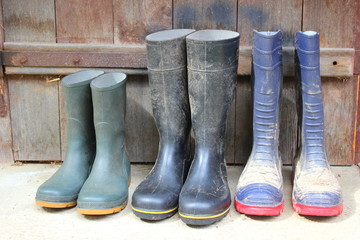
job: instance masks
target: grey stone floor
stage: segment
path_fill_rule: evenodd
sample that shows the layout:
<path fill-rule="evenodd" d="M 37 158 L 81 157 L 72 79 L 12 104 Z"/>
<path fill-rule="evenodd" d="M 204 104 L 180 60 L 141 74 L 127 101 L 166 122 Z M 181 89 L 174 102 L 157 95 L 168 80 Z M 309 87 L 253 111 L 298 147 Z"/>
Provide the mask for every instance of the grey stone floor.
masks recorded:
<path fill-rule="evenodd" d="M 120 213 L 107 216 L 84 216 L 77 213 L 75 208 L 59 210 L 45 209 L 34 204 L 34 198 L 37 187 L 54 173 L 59 166 L 47 164 L 24 164 L 20 166 L 12 166 L 8 164 L 0 164 L 0 198 L 1 202 L 0 217 L 0 239 L 130 239 L 264 239 L 360 239 L 360 176 L 359 168 L 355 166 L 349 167 L 333 167 L 333 171 L 337 176 L 341 184 L 344 196 L 344 213 L 337 217 L 328 218 L 299 216 L 291 209 L 291 196 L 290 167 L 284 167 L 285 191 L 286 200 L 284 212 L 279 217 L 251 217 L 237 213 L 233 207 L 227 217 L 220 222 L 206 227 L 189 227 L 182 222 L 177 215 L 169 219 L 158 222 L 146 222 L 134 217 L 129 205 Z M 130 187 L 130 194 L 132 194 L 135 188 L 152 167 L 148 165 L 132 165 L 132 183 Z M 242 168 L 238 166 L 228 166 L 230 188 L 234 191 Z"/>

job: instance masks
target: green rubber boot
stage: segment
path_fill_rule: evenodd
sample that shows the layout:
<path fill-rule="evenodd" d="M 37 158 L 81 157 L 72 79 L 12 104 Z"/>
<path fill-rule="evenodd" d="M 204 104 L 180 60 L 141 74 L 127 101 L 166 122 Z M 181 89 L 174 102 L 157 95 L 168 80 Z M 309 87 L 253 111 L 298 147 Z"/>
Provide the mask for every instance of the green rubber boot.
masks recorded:
<path fill-rule="evenodd" d="M 36 204 L 44 207 L 53 208 L 63 208 L 75 206 L 77 202 L 78 194 L 88 176 L 95 157 L 95 133 L 92 118 L 93 110 L 90 83 L 93 79 L 104 73 L 101 71 L 89 70 L 83 71 L 69 75 L 63 78 L 61 83 L 64 94 L 66 118 L 67 122 L 67 144 L 66 157 L 63 164 L 53 176 L 39 187 L 36 194 Z"/>
<path fill-rule="evenodd" d="M 97 78 L 91 82 L 91 86 L 94 111 L 94 121 L 96 137 L 96 155 L 92 170 L 88 178 L 80 191 L 78 199 L 77 211 L 82 214 L 89 215 L 102 215 L 115 213 L 120 211 L 126 206 L 128 198 L 128 185 L 130 173 L 130 165 L 125 146 L 125 129 L 124 125 L 125 117 L 126 95 L 126 75 L 122 73 L 107 73 Z"/>

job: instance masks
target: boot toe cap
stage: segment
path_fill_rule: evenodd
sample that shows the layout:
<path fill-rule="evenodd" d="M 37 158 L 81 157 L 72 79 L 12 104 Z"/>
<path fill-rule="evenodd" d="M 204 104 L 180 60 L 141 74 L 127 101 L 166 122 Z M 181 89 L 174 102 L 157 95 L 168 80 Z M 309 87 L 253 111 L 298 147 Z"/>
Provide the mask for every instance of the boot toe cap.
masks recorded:
<path fill-rule="evenodd" d="M 178 201 L 179 193 L 174 192 L 166 189 L 157 189 L 155 192 L 153 189 L 139 188 L 133 193 L 132 200 L 132 207 L 137 209 L 155 211 L 164 211 L 175 208 L 178 206 Z"/>
<path fill-rule="evenodd" d="M 334 192 L 316 192 L 300 193 L 295 191 L 293 195 L 294 200 L 298 203 L 304 205 L 308 206 L 327 207 L 337 206 L 341 204 L 342 204 L 342 197 L 340 193 Z"/>
<path fill-rule="evenodd" d="M 38 189 L 36 195 L 36 200 L 38 201 L 51 202 L 69 202 L 76 201 L 76 200 L 78 196 L 79 189 L 72 189 L 66 188 L 59 184 L 52 186 L 54 185 L 42 184 Z"/>
<path fill-rule="evenodd" d="M 283 195 L 282 190 L 279 189 L 271 185 L 265 184 L 251 184 L 244 187 L 238 189 L 236 193 L 235 200 L 245 205 L 256 206 L 276 206 L 282 203 L 283 201 Z"/>

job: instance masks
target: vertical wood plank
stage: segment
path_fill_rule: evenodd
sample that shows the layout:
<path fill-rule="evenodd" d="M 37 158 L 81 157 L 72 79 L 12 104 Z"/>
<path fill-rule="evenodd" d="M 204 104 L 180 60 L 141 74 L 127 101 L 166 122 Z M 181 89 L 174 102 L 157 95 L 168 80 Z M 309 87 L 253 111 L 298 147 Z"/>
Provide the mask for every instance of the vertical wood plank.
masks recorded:
<path fill-rule="evenodd" d="M 67 136 L 66 127 L 67 129 L 66 121 L 65 104 L 63 91 L 61 86 L 61 82 L 59 80 L 58 84 L 59 94 L 59 118 L 60 134 L 61 160 L 64 161 L 66 156 L 67 142 Z"/>
<path fill-rule="evenodd" d="M 335 0 L 318 1 L 308 0 L 304 0 L 303 11 L 303 30 L 312 30 L 320 33 L 320 47 L 353 48 L 354 46 L 356 27 L 356 17 L 359 13 L 356 10 L 356 5 L 358 1 L 350 0 L 345 0 L 341 1 Z"/>
<path fill-rule="evenodd" d="M 9 163 L 13 162 L 12 141 L 11 126 L 9 108 L 8 88 L 8 84 L 6 79 L 4 79 L 3 68 L 1 58 L 0 60 L 0 127 L 0 163 Z M 4 36 L 4 32 L 2 27 L 0 30 L 0 50 L 4 49 L 3 48 Z M 0 26 L 3 26 L 2 3 L 2 0 L 0 0 Z"/>
<path fill-rule="evenodd" d="M 172 0 L 114 0 L 114 40 L 115 44 L 130 44 L 136 45 L 145 43 L 145 36 L 151 33 L 172 28 Z"/>
<path fill-rule="evenodd" d="M 353 139 L 354 123 L 355 107 L 356 103 L 355 98 L 355 92 L 353 88 L 353 83 L 351 78 L 347 78 L 335 80 L 331 78 L 322 78 L 323 95 L 325 118 L 325 138 L 327 155 L 331 165 L 353 165 Z"/>
<path fill-rule="evenodd" d="M 245 164 L 251 152 L 253 142 L 252 137 L 253 124 L 252 123 L 252 103 L 251 82 L 251 78 L 247 76 L 238 77 L 236 92 L 236 111 L 235 109 L 236 117 L 235 142 L 234 151 L 234 162 L 237 164 Z"/>
<path fill-rule="evenodd" d="M 113 43 L 113 0 L 104 0 L 100 1 L 96 0 L 56 0 L 56 20 L 57 42 L 62 43 Z"/>
<path fill-rule="evenodd" d="M 28 76 L 15 77 L 11 76 L 9 79 L 9 84 L 11 117 L 13 129 L 13 136 L 14 156 L 15 160 L 24 161 L 57 161 L 61 159 L 60 148 L 60 141 L 58 93 L 58 82 L 47 83 L 44 77 Z"/>
<path fill-rule="evenodd" d="M 152 113 L 152 109 L 149 84 L 146 76 L 128 76 L 129 78 L 127 82 L 127 91 L 126 124 L 126 128 L 125 132 L 126 136 L 126 145 L 131 162 L 155 162 L 157 156 L 158 150 L 159 138 Z"/>
<path fill-rule="evenodd" d="M 282 30 L 283 34 L 283 46 L 292 46 L 294 41 L 294 32 L 301 30 L 302 0 L 238 0 L 238 30 L 241 36 L 240 46 L 251 46 L 253 37 L 253 29 L 260 31 L 271 31 Z"/>
<path fill-rule="evenodd" d="M 198 30 L 201 29 L 223 29 L 236 31 L 237 27 L 236 24 L 237 16 L 237 0 L 200 0 L 196 1 L 188 0 L 174 0 L 174 20 L 174 28 L 193 28 Z"/>
<path fill-rule="evenodd" d="M 55 42 L 56 37 L 55 34 L 55 19 L 54 0 L 12 0 L 8 0 L 3 2 L 3 6 L 5 37 L 5 41 L 35 42 Z"/>
<path fill-rule="evenodd" d="M 297 129 L 298 123 L 296 103 L 297 102 L 295 90 L 295 83 L 294 78 L 284 78 L 280 103 L 280 117 L 279 128 L 280 126 L 279 135 L 279 149 L 281 157 L 283 164 L 291 164 L 294 158 L 296 153 L 297 141 Z"/>

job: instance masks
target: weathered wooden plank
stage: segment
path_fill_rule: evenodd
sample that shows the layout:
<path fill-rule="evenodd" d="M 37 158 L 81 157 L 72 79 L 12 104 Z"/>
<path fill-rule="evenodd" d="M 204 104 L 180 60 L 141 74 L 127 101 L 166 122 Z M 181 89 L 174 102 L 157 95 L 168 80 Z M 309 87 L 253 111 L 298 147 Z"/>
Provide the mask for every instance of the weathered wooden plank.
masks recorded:
<path fill-rule="evenodd" d="M 356 17 L 359 13 L 356 6 L 358 1 L 350 0 L 345 0 L 341 1 L 335 0 L 320 1 L 304 0 L 303 5 L 303 30 L 313 30 L 320 33 L 320 47 L 352 48 L 354 47 L 356 24 Z"/>
<path fill-rule="evenodd" d="M 4 77 L 2 63 L 0 58 L 0 127 L 0 163 L 9 163 L 13 162 L 12 141 L 11 126 L 9 109 L 8 86 L 7 81 Z M 4 32 L 2 27 L 0 30 L 0 50 L 4 49 L 3 48 L 4 36 Z M 3 26 L 3 16 L 2 11 L 0 11 L 0 21 L 0 26 Z M 0 10 L 2 9 L 2 0 L 0 0 Z M 0 55 L 1 57 L 1 52 Z"/>
<path fill-rule="evenodd" d="M 10 163 L 14 161 L 12 147 L 12 135 L 10 117 L 9 105 L 8 88 L 8 84 L 6 78 L 4 81 L 3 77 L 0 77 L 0 133 L 0 163 Z"/>
<path fill-rule="evenodd" d="M 113 23 L 113 0 L 104 0 L 100 1 L 96 0 L 56 0 L 56 22 L 57 42 L 62 43 L 113 43 L 114 30 Z"/>
<path fill-rule="evenodd" d="M 9 77 L 9 83 L 11 118 L 13 130 L 13 140 L 14 156 L 15 160 L 24 161 L 57 161 L 61 159 L 60 148 L 59 108 L 58 101 L 58 82 L 46 82 L 46 77 L 26 76 L 17 76 L 15 77 Z"/>
<path fill-rule="evenodd" d="M 240 42 L 240 46 L 251 46 L 253 37 L 253 29 L 260 31 L 270 31 L 283 30 L 283 46 L 292 46 L 294 41 L 294 32 L 301 30 L 302 0 L 238 0 L 238 30 L 241 36 Z"/>
<path fill-rule="evenodd" d="M 64 98 L 64 94 L 61 85 L 61 81 L 58 81 L 59 95 L 59 117 L 60 137 L 60 142 L 61 160 L 64 161 L 66 156 L 67 142 L 67 134 L 66 127 L 67 129 L 66 120 L 65 103 Z M 59 76 L 60 79 L 63 77 Z"/>
<path fill-rule="evenodd" d="M 131 162 L 155 162 L 157 156 L 159 139 L 158 133 L 152 113 L 152 107 L 151 103 L 150 90 L 146 76 L 130 76 L 127 82 L 127 90 L 126 125 L 126 145 Z"/>
<path fill-rule="evenodd" d="M 355 90 L 356 99 L 355 106 L 355 114 L 354 133 L 354 156 L 353 163 L 358 164 L 360 164 L 360 110 L 360 97 L 359 99 L 360 93 L 360 75 L 355 75 L 353 78 L 353 87 Z"/>
<path fill-rule="evenodd" d="M 252 112 L 252 103 L 251 82 L 251 78 L 247 76 L 245 77 L 238 77 L 236 89 L 236 101 L 235 105 L 236 121 L 234 155 L 234 162 L 237 164 L 245 164 L 251 152 L 253 142 L 252 139 L 252 119 L 253 121 Z"/>
<path fill-rule="evenodd" d="M 26 0 L 13 0 L 9 1 L 3 1 L 3 6 L 5 37 L 5 41 L 39 42 L 56 42 L 55 27 L 55 21 L 54 0 L 34 0 L 30 1 Z"/>
<path fill-rule="evenodd" d="M 146 48 L 121 48 L 114 48 L 114 52 L 108 51 L 112 48 L 106 48 L 106 52 L 65 52 L 43 51 L 29 51 L 30 48 L 25 51 L 4 51 L 3 56 L 4 66 L 34 67 L 80 67 L 133 68 L 146 68 Z M 321 52 L 320 67 L 322 76 L 352 76 L 353 72 L 354 52 L 354 48 L 322 48 Z M 238 75 L 250 75 L 251 71 L 251 47 L 240 47 L 239 54 L 239 60 Z M 283 47 L 283 72 L 285 76 L 294 76 L 294 47 Z"/>
<path fill-rule="evenodd" d="M 123 44 L 128 45 L 144 44 L 146 35 L 155 32 L 172 28 L 172 0 L 149 0 L 145 1 L 139 0 L 114 0 L 114 40 L 115 44 Z"/>
<path fill-rule="evenodd" d="M 237 7 L 237 0 L 200 0 L 196 1 L 188 0 L 173 0 L 174 6 L 173 16 L 174 28 L 193 28 L 198 30 L 203 29 L 224 29 L 236 31 L 237 27 L 236 25 L 237 15 L 236 11 Z"/>
<path fill-rule="evenodd" d="M 356 107 L 355 94 L 356 89 L 353 86 L 353 80 L 350 78 L 344 78 L 339 81 L 335 81 L 330 78 L 323 78 L 322 81 L 325 118 L 325 138 L 327 154 L 329 161 L 332 165 L 353 165 L 353 141 L 355 113 L 355 105 Z"/>

